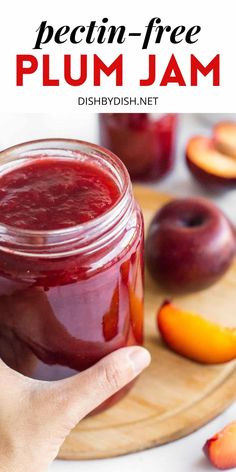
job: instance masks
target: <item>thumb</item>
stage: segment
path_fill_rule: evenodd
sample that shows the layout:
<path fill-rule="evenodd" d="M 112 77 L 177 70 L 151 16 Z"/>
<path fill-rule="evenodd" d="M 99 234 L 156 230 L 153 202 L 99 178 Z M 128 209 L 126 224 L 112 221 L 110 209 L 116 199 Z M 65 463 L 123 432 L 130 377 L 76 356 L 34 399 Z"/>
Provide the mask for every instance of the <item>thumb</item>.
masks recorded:
<path fill-rule="evenodd" d="M 142 347 L 134 346 L 117 350 L 107 356 L 92 367 L 70 378 L 54 383 L 57 392 L 54 398 L 62 399 L 63 403 L 60 406 L 60 411 L 62 415 L 71 421 L 71 428 L 77 424 L 85 416 L 131 381 L 145 368 L 149 365 L 151 359 L 148 351 Z"/>

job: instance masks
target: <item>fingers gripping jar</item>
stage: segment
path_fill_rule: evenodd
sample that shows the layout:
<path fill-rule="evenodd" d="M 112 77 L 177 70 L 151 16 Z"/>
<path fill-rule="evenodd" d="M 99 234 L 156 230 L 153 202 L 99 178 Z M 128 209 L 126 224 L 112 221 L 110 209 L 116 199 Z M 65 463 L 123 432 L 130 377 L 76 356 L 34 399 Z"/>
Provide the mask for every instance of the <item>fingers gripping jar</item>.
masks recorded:
<path fill-rule="evenodd" d="M 100 147 L 84 142 L 69 140 L 41 140 L 18 145 L 0 153 L 0 356 L 9 366 L 25 375 L 41 380 L 56 380 L 70 376 L 87 368 L 109 353 L 121 347 L 143 343 L 143 222 L 141 212 L 134 199 L 128 174 L 123 164 L 115 155 Z M 124 395 L 125 389 L 118 396 Z"/>

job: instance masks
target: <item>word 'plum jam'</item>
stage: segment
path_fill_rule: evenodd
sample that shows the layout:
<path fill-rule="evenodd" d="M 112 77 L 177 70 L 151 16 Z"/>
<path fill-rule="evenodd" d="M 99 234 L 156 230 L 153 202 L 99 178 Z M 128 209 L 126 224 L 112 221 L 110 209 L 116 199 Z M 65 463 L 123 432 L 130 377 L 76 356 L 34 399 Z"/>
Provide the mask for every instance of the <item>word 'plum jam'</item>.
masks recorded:
<path fill-rule="evenodd" d="M 143 225 L 142 216 L 133 196 L 128 175 L 122 163 L 112 154 L 97 146 L 71 140 L 42 140 L 16 146 L 0 153 L 0 356 L 9 366 L 25 375 L 41 380 L 54 380 L 64 378 L 86 369 L 107 354 L 121 347 L 143 343 Z M 123 390 L 102 407 L 107 406 L 123 396 L 127 389 Z"/>

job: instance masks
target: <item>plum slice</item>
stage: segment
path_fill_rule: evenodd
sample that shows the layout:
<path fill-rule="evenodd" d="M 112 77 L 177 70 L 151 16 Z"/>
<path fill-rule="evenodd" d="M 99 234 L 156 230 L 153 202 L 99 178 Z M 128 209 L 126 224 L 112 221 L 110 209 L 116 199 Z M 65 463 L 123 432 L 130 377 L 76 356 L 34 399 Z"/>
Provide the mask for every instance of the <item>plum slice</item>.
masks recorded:
<path fill-rule="evenodd" d="M 188 142 L 186 149 L 186 160 L 188 167 L 195 178 L 203 185 L 208 188 L 219 189 L 236 188 L 236 159 L 219 151 L 217 148 L 214 140 L 203 136 L 193 136 Z"/>

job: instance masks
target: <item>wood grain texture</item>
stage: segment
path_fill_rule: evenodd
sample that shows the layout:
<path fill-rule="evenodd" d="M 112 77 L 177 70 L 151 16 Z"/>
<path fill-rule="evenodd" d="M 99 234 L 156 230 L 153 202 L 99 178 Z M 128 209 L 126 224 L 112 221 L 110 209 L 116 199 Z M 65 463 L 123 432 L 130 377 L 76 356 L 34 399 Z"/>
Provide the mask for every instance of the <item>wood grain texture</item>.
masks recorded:
<path fill-rule="evenodd" d="M 150 366 L 140 377 L 131 392 L 119 403 L 105 412 L 96 416 L 85 419 L 75 428 L 65 442 L 59 454 L 59 458 L 68 459 L 90 459 L 112 457 L 148 448 L 168 442 L 184 436 L 199 428 L 221 412 L 236 399 L 236 363 L 232 362 L 224 365 L 204 366 L 183 358 L 169 351 L 158 338 L 155 320 L 157 310 L 164 298 L 171 297 L 171 293 L 166 293 L 152 281 L 147 273 L 146 280 L 145 311 L 145 330 L 146 336 L 145 345 L 152 353 L 152 362 Z M 236 261 L 230 270 L 222 280 L 211 288 L 202 292 L 185 296 L 175 297 L 175 302 L 183 308 L 187 308 L 203 314 L 210 319 L 215 320 L 225 325 L 236 326 Z M 146 228 L 155 210 L 171 198 L 140 186 L 135 188 L 135 195 L 143 210 Z"/>

